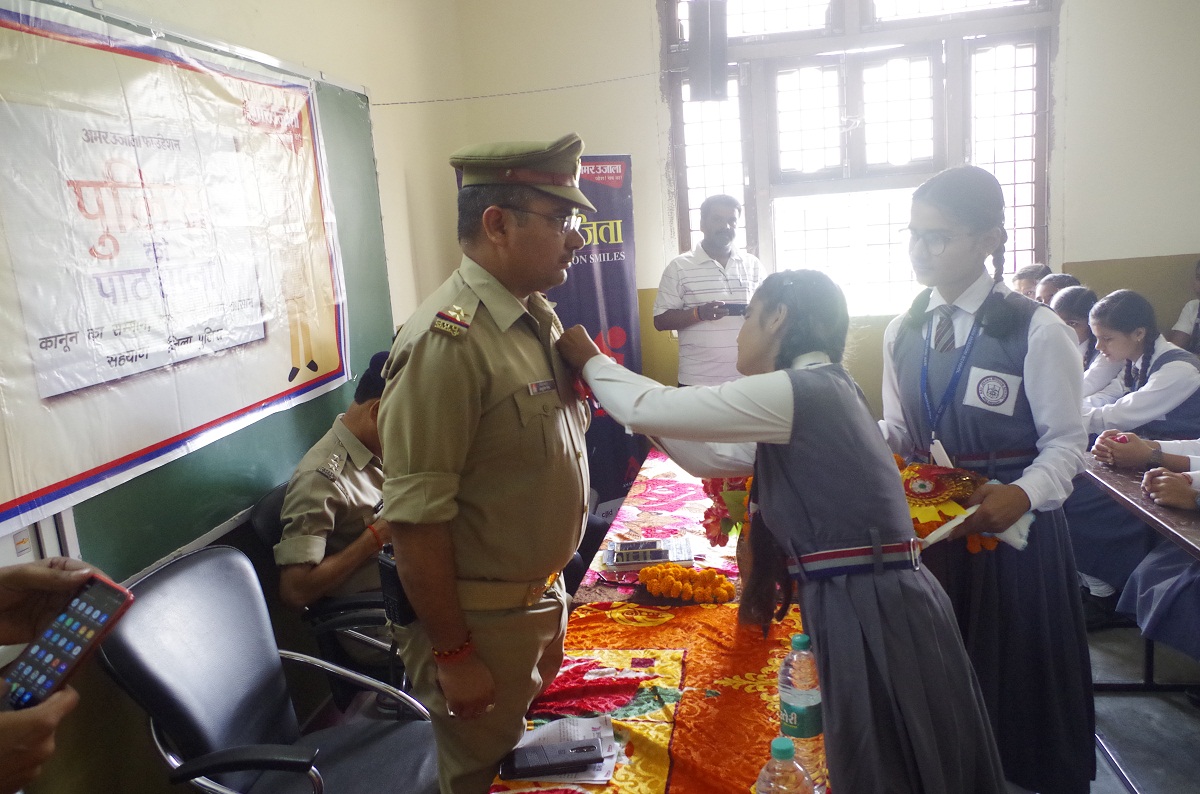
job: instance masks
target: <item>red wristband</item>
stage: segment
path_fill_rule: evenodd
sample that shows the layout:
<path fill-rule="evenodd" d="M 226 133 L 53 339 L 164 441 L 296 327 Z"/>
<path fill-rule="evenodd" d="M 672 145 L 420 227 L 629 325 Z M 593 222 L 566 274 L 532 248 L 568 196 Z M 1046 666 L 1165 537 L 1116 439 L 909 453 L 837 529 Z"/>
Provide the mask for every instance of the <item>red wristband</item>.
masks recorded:
<path fill-rule="evenodd" d="M 373 536 L 376 542 L 377 550 L 382 550 L 384 545 L 384 544 L 378 532 L 373 525 L 368 525 L 367 528 Z"/>
<path fill-rule="evenodd" d="M 696 322 L 702 321 L 699 310 L 699 306 L 693 308 L 693 312 Z"/>
<path fill-rule="evenodd" d="M 435 664 L 450 664 L 460 661 L 465 658 L 473 652 L 474 648 L 470 632 L 468 632 L 466 640 L 459 646 L 449 651 L 440 651 L 435 648 L 432 648 Z"/>

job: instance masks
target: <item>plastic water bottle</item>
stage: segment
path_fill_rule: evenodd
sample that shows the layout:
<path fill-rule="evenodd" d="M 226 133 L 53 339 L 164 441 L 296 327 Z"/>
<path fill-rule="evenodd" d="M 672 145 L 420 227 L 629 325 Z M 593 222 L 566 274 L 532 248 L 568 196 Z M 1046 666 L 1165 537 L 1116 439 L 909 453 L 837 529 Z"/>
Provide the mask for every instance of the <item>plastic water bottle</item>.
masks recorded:
<path fill-rule="evenodd" d="M 791 639 L 791 650 L 780 665 L 778 684 L 780 703 L 781 733 L 793 743 L 796 759 L 811 776 L 817 793 L 826 791 L 827 775 L 823 736 L 821 698 L 818 682 L 816 661 L 810 649 L 810 638 L 805 634 L 794 634 Z"/>
<path fill-rule="evenodd" d="M 771 758 L 762 769 L 755 785 L 755 794 L 812 794 L 814 790 L 813 782 L 802 766 L 794 758 L 794 747 L 787 737 L 777 737 L 771 743 L 770 748 Z"/>

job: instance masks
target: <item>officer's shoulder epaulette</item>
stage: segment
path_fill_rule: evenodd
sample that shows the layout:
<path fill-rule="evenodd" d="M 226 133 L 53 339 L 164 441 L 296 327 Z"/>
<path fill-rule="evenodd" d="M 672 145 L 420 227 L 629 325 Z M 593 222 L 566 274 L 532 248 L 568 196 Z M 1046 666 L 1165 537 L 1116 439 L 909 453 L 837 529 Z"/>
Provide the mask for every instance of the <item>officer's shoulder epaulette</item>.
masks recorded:
<path fill-rule="evenodd" d="M 479 303 L 478 297 L 469 288 L 464 288 L 455 298 L 452 303 L 441 308 L 435 315 L 430 327 L 431 331 L 455 338 L 462 336 L 468 331 Z"/>
<path fill-rule="evenodd" d="M 333 482 L 336 482 L 338 477 L 345 465 L 348 456 L 343 451 L 336 451 L 330 453 L 327 460 L 319 467 L 315 471 Z"/>

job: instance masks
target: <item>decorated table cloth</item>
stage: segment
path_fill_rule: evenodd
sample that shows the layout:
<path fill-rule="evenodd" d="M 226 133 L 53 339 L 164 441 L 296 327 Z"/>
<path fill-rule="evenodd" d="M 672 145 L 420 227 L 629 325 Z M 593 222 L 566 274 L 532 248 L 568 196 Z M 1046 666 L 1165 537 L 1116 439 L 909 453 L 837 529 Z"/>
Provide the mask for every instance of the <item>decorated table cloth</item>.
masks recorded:
<path fill-rule="evenodd" d="M 705 512 L 714 502 L 704 492 L 701 480 L 688 474 L 659 450 L 651 449 L 640 471 L 616 516 L 604 542 L 586 574 L 575 598 L 576 603 L 627 599 L 635 593 L 636 572 L 615 573 L 601 571 L 602 551 L 618 541 L 657 539 L 683 534 L 689 538 L 696 566 L 713 568 L 731 577 L 737 576 L 736 537 L 725 546 L 711 547 L 706 537 L 702 522 Z"/>
<path fill-rule="evenodd" d="M 608 784 L 570 784 L 496 780 L 491 792 L 554 792 L 622 794 L 725 794 L 748 791 L 769 754 L 768 744 L 778 733 L 777 673 L 792 634 L 801 630 L 798 612 L 794 607 L 782 623 L 773 624 L 766 639 L 759 628 L 738 625 L 736 605 L 652 606 L 622 602 L 597 602 L 576 607 L 570 616 L 566 641 L 567 657 L 560 675 L 530 710 L 532 723 L 564 717 L 589 717 L 607 713 L 612 717 L 618 753 L 615 775 Z"/>

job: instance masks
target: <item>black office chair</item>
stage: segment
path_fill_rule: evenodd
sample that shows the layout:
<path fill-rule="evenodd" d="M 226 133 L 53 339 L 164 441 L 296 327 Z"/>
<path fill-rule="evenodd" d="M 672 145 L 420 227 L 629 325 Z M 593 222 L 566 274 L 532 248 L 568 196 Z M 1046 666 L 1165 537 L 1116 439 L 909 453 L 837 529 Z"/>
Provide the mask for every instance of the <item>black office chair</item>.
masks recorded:
<path fill-rule="evenodd" d="M 387 624 L 382 594 L 376 591 L 320 599 L 302 610 L 301 617 L 313 632 L 320 656 L 329 661 L 407 690 L 408 686 L 402 663 L 387 644 L 362 632 L 364 628 L 380 627 Z M 249 521 L 255 534 L 267 549 L 272 549 L 280 540 L 282 533 L 281 511 L 288 484 L 283 482 L 267 493 L 251 509 Z M 342 711 L 346 710 L 353 699 L 364 688 L 335 676 L 330 676 L 329 681 L 334 704 Z M 380 657 L 391 659 L 388 664 L 369 664 L 352 657 L 342 643 L 342 639 L 375 649 Z"/>
<path fill-rule="evenodd" d="M 397 791 L 432 794 L 438 790 L 435 744 L 427 710 L 408 694 L 315 658 L 277 649 L 262 591 L 252 564 L 240 551 L 227 547 L 209 547 L 173 560 L 130 587 L 137 599 L 100 648 L 100 659 L 111 676 L 150 715 L 152 735 L 169 766 L 171 783 L 187 782 L 200 791 L 280 794 L 295 792 L 363 792 Z M 350 678 L 401 702 L 413 720 L 359 718 L 301 737 L 282 671 L 281 658 L 306 663 Z"/>

